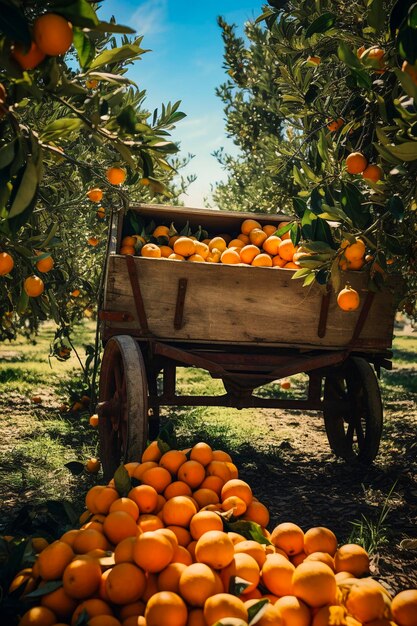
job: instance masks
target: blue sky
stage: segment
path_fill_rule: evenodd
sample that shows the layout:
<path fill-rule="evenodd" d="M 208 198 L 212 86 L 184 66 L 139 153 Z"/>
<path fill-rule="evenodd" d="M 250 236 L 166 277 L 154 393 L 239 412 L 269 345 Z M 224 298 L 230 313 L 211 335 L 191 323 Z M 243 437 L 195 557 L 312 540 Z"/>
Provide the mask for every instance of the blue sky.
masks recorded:
<path fill-rule="evenodd" d="M 210 195 L 210 184 L 226 176 L 211 153 L 222 146 L 229 152 L 237 153 L 232 141 L 226 138 L 222 102 L 215 95 L 215 88 L 227 79 L 223 66 L 223 43 L 220 30 L 216 22 L 217 15 L 222 15 L 228 22 L 238 24 L 240 35 L 245 22 L 256 18 L 261 12 L 262 0 L 145 0 L 141 1 L 125 0 L 105 0 L 99 14 L 103 20 L 114 14 L 118 22 L 135 28 L 138 34 L 144 35 L 143 47 L 151 50 L 129 71 L 129 75 L 140 87 L 147 90 L 147 106 L 152 110 L 164 102 L 182 100 L 181 108 L 188 116 L 178 126 L 173 136 L 181 145 L 181 154 L 193 153 L 195 157 L 184 172 L 196 173 L 197 181 L 190 186 L 188 195 L 182 199 L 187 206 L 203 206 L 204 198 Z"/>

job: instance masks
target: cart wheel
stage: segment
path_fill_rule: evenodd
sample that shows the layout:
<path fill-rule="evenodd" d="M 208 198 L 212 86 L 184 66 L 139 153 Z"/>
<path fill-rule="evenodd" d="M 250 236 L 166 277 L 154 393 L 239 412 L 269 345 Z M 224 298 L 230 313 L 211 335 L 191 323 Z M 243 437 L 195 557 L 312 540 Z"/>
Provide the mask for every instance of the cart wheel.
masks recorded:
<path fill-rule="evenodd" d="M 346 401 L 346 411 L 329 408 L 324 409 L 325 428 L 330 446 L 336 456 L 341 457 L 348 461 L 358 461 L 365 464 L 371 464 L 377 455 L 382 432 L 383 412 L 380 392 L 378 382 L 373 369 L 369 363 L 363 358 L 352 357 L 342 365 L 326 376 L 324 388 L 324 401 Z"/>
<path fill-rule="evenodd" d="M 129 336 L 117 336 L 110 339 L 106 345 L 102 359 L 99 388 L 99 398 L 98 413 L 100 417 L 99 422 L 100 454 L 105 479 L 110 479 L 121 462 L 139 461 L 146 446 L 148 430 L 148 387 L 145 366 L 142 354 L 136 342 Z"/>

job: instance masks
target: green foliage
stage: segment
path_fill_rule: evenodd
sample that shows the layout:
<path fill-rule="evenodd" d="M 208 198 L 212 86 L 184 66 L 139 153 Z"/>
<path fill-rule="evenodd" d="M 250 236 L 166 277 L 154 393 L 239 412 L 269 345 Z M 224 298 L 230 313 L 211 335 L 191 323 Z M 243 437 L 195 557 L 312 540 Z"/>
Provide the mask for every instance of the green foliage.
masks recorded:
<path fill-rule="evenodd" d="M 102 269 L 106 257 L 107 237 L 113 212 L 121 210 L 131 201 L 160 202 L 167 198 L 175 203 L 192 178 L 173 184 L 173 178 L 187 160 L 174 157 L 179 148 L 170 140 L 170 132 L 183 117 L 179 102 L 169 103 L 150 113 L 145 106 L 146 91 L 138 88 L 126 75 L 129 66 L 143 57 L 142 37 L 127 38 L 133 31 L 129 27 L 101 21 L 93 4 L 83 0 L 49 0 L 46 11 L 64 16 L 73 26 L 73 45 L 65 55 L 47 56 L 32 69 L 23 70 L 14 54 L 17 45 L 29 51 L 33 21 L 45 11 L 45 2 L 14 0 L 0 0 L 0 252 L 5 251 L 13 257 L 14 267 L 9 275 L 0 275 L 0 340 L 13 337 L 19 327 L 28 333 L 36 329 L 40 321 L 53 318 L 59 330 L 51 353 L 58 358 L 67 358 L 68 340 L 73 324 L 84 316 L 91 317 L 100 300 Z M 44 281 L 46 291 L 39 297 L 28 297 L 23 287 L 24 278 L 35 273 Z M 104 174 L 109 166 L 124 167 L 127 177 L 123 186 L 111 185 Z M 88 201 L 86 191 L 97 186 L 103 191 L 104 218 L 96 213 L 99 205 Z M 48 273 L 38 272 L 35 262 L 50 253 L 55 261 L 54 268 Z M 99 240 L 94 248 L 86 242 L 92 235 Z M 70 296 L 74 290 L 81 291 L 78 297 Z"/>
<path fill-rule="evenodd" d="M 301 266 L 312 271 L 297 274 L 305 280 L 337 284 L 344 280 L 341 241 L 363 237 L 370 259 L 363 268 L 369 271 L 371 289 L 379 289 L 388 271 L 404 274 L 407 296 L 401 303 L 412 314 L 416 294 L 417 124 L 417 27 L 414 3 L 389 0 L 357 0 L 351 3 L 329 0 L 292 2 L 271 0 L 255 24 L 245 29 L 250 42 L 248 47 L 234 37 L 231 28 L 221 22 L 226 45 L 226 65 L 235 82 L 242 105 L 239 112 L 231 97 L 232 85 L 221 87 L 219 94 L 227 104 L 228 128 L 236 143 L 241 146 L 239 128 L 247 129 L 244 113 L 248 113 L 252 123 L 256 116 L 243 108 L 252 102 L 252 96 L 243 77 L 251 76 L 256 87 L 255 77 L 259 77 L 264 99 L 256 114 L 261 117 L 275 115 L 275 129 L 270 136 L 252 134 L 253 146 L 241 159 L 222 159 L 230 175 L 231 190 L 240 189 L 241 195 L 236 197 L 238 206 L 252 175 L 241 176 L 242 171 L 258 173 L 259 206 L 283 207 L 293 214 L 302 231 L 292 232 L 292 240 L 303 246 L 317 240 L 326 242 L 334 251 L 325 259 L 305 257 Z M 382 179 L 377 182 L 346 172 L 345 159 L 352 152 L 361 152 L 370 164 L 377 164 L 383 171 Z M 290 202 L 276 202 L 285 192 L 292 196 L 292 212 Z M 221 205 L 227 191 L 220 186 L 216 192 Z M 240 58 L 240 74 L 234 69 Z M 265 73 L 271 78 L 265 83 Z"/>

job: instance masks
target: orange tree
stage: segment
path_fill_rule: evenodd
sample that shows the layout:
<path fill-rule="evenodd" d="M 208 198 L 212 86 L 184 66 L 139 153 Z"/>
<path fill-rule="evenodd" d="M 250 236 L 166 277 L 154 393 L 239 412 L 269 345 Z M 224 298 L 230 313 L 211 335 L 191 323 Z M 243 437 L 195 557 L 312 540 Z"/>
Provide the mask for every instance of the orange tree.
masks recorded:
<path fill-rule="evenodd" d="M 173 156 L 179 149 L 169 138 L 169 132 L 185 115 L 179 111 L 179 103 L 164 105 L 152 114 L 145 108 L 145 90 L 140 90 L 126 75 L 128 66 L 141 58 L 146 51 L 141 46 L 142 38 L 127 38 L 133 31 L 128 27 L 101 21 L 96 12 L 97 5 L 86 0 L 51 0 L 44 2 L 33 0 L 0 0 L 0 340 L 13 337 L 19 327 L 30 333 L 37 328 L 39 321 L 52 318 L 59 325 L 52 353 L 59 358 L 68 358 L 71 346 L 70 331 L 73 323 L 84 315 L 91 316 L 98 299 L 108 227 L 112 212 L 120 210 L 130 199 L 150 201 L 169 196 L 174 203 L 183 187 L 173 185 L 172 178 L 184 162 Z"/>
<path fill-rule="evenodd" d="M 245 167 L 252 167 L 253 176 L 264 177 L 270 190 L 270 182 L 284 175 L 294 183 L 292 203 L 294 219 L 289 227 L 293 243 L 302 246 L 298 261 L 301 268 L 294 276 L 309 284 L 315 280 L 324 285 L 331 281 L 337 292 L 345 284 L 344 269 L 369 269 L 371 289 L 378 289 L 389 272 L 403 272 L 407 289 L 403 305 L 411 314 L 416 292 L 417 120 L 417 6 L 410 0 L 358 0 L 347 3 L 342 0 L 293 1 L 269 0 L 257 22 L 265 27 L 262 35 L 255 40 L 256 26 L 252 25 L 249 33 L 257 48 L 250 53 L 227 48 L 226 65 L 232 78 L 239 71 L 249 77 L 260 76 L 260 85 L 252 79 L 252 88 L 263 89 L 264 115 L 273 111 L 282 122 L 286 137 L 282 138 L 280 131 L 262 136 L 253 152 L 262 144 L 262 160 L 253 166 L 249 158 L 244 159 Z M 360 238 L 365 244 L 363 254 L 355 265 L 349 257 L 356 250 L 348 247 Z M 264 81 L 265 69 L 258 60 L 268 57 L 269 80 Z M 234 120 L 235 129 L 240 128 L 245 120 Z M 271 190 L 271 206 L 276 197 Z"/>

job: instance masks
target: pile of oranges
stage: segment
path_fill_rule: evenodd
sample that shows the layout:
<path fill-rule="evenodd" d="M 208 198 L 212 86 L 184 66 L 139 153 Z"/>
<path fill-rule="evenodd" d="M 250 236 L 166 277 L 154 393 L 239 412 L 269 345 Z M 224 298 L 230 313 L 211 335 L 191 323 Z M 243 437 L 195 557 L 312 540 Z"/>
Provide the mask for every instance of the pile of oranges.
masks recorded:
<path fill-rule="evenodd" d="M 294 255 L 297 251 L 297 247 L 293 245 L 288 231 L 279 237 L 276 233 L 289 224 L 285 221 L 277 225 L 269 224 L 263 226 L 257 221 L 253 219 L 246 219 L 242 222 L 240 232 L 235 236 L 225 233 L 199 241 L 195 236 L 171 235 L 169 227 L 165 226 L 157 226 L 152 235 L 153 242 L 158 239 L 158 243 L 148 242 L 140 235 L 125 236 L 121 243 L 120 254 L 137 254 L 144 257 L 157 258 L 163 258 L 180 261 L 218 263 L 237 265 L 248 265 L 262 267 L 275 267 L 289 269 L 300 269 L 294 262 Z"/>
<path fill-rule="evenodd" d="M 392 598 L 380 583 L 369 577 L 369 556 L 363 548 L 355 544 L 338 545 L 336 535 L 327 527 L 312 527 L 305 532 L 293 522 L 282 522 L 270 532 L 266 528 L 269 522 L 269 510 L 254 497 L 250 485 L 238 477 L 238 470 L 229 455 L 202 442 L 189 449 L 162 451 L 159 442 L 152 442 L 145 451 L 140 462 L 127 463 L 109 484 L 93 486 L 86 495 L 86 511 L 80 516 L 80 528 L 69 530 L 49 546 L 43 539 L 36 543 L 37 558 L 33 566 L 18 573 L 10 589 L 23 585 L 24 593 L 46 590 L 20 619 L 19 626 L 75 626 L 79 623 L 95 626 L 246 626 L 326 626 L 330 624 L 349 626 L 417 626 L 417 589 L 406 590 Z"/>

